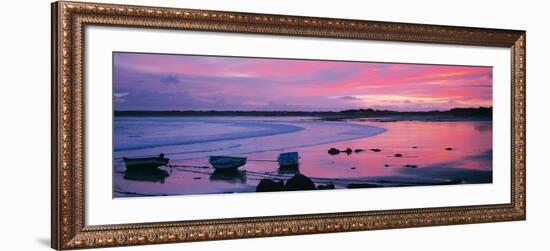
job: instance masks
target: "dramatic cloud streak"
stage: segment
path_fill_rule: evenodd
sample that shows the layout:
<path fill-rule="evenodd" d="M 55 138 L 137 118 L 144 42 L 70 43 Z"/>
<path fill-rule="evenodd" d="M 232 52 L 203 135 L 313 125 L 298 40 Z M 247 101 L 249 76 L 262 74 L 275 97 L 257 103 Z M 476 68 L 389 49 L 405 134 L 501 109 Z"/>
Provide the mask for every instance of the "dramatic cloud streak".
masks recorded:
<path fill-rule="evenodd" d="M 387 109 L 404 111 L 439 110 L 460 107 L 492 106 L 492 67 L 486 67 L 407 64 L 275 59 L 229 57 L 172 55 L 126 53 L 114 53 L 114 74 L 115 110 L 259 110 L 270 111 L 279 110 L 334 111 L 359 108 Z"/>

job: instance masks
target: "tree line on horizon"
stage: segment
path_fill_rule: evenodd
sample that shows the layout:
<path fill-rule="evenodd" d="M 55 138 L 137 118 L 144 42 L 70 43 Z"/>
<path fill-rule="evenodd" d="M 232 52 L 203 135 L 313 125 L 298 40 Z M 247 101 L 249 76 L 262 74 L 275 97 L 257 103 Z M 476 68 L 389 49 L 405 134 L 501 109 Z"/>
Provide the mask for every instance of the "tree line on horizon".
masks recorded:
<path fill-rule="evenodd" d="M 193 115 L 198 116 L 202 115 L 206 116 L 210 115 L 223 116 L 239 115 L 244 116 L 296 116 L 319 115 L 339 115 L 362 116 L 404 115 L 442 115 L 457 116 L 480 117 L 492 117 L 492 107 L 478 107 L 476 108 L 454 108 L 447 110 L 419 111 L 404 111 L 382 110 L 376 110 L 371 108 L 359 109 L 351 109 L 334 112 L 336 111 L 224 111 L 208 110 L 204 111 L 190 110 L 176 110 L 156 111 L 136 110 L 114 111 L 114 116 L 148 116 L 152 115 L 163 116 L 189 116 Z"/>

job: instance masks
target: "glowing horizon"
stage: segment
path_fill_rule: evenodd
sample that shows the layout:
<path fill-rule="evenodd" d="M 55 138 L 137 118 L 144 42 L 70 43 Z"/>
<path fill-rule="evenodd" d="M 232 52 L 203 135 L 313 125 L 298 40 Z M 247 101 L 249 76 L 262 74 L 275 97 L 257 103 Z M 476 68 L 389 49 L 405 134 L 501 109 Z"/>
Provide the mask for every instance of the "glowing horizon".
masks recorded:
<path fill-rule="evenodd" d="M 338 111 L 352 109 L 368 109 L 406 111 L 427 111 L 466 107 L 492 107 L 492 67 L 362 62 L 289 59 L 206 56 L 129 53 L 115 52 L 113 58 L 114 110 L 208 110 L 225 111 L 229 110 L 256 111 Z"/>

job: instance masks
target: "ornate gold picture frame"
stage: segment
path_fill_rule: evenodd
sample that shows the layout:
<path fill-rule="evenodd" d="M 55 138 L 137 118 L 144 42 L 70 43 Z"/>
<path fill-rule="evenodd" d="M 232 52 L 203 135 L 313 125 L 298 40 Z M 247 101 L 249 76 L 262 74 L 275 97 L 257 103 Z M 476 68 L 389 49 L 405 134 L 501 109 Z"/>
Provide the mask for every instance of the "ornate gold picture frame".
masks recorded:
<path fill-rule="evenodd" d="M 52 201 L 52 249 L 72 249 L 229 239 L 384 229 L 524 220 L 526 216 L 525 150 L 526 132 L 525 96 L 526 68 L 525 31 L 368 21 L 212 11 L 73 2 L 54 2 L 52 6 L 52 169 L 51 177 Z M 85 225 L 86 211 L 90 210 L 85 202 L 85 159 L 94 157 L 85 155 L 85 87 L 85 28 L 90 25 L 155 29 L 162 29 L 285 36 L 310 37 L 320 39 L 335 38 L 339 39 L 479 46 L 509 48 L 511 56 L 511 108 L 511 152 L 510 203 L 428 208 L 405 208 L 393 210 L 358 211 L 222 219 L 218 219 L 103 225 Z"/>

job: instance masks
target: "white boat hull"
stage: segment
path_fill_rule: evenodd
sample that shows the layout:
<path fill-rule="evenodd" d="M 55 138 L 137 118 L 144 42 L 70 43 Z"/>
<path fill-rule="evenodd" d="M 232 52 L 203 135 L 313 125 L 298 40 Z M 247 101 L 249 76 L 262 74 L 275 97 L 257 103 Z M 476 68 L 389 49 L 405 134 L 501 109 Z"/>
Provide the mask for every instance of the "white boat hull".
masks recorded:
<path fill-rule="evenodd" d="M 243 157 L 239 157 L 219 156 L 211 156 L 209 159 L 209 163 L 217 170 L 235 170 L 242 166 L 246 164 L 247 158 Z"/>
<path fill-rule="evenodd" d="M 123 159 L 125 163 L 127 170 L 142 169 L 147 169 L 156 168 L 160 166 L 164 166 L 168 164 L 169 160 L 168 158 L 160 157 L 138 158 L 128 158 L 124 157 Z"/>

